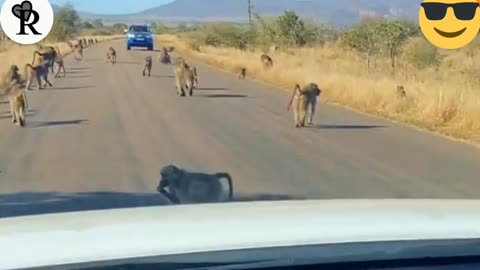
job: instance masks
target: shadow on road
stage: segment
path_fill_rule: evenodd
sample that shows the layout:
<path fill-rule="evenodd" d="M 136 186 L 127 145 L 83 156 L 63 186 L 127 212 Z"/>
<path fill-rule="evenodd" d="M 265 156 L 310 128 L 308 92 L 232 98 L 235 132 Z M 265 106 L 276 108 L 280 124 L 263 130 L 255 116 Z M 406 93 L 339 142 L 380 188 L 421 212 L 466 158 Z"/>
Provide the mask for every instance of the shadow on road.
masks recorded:
<path fill-rule="evenodd" d="M 212 94 L 208 95 L 202 95 L 198 97 L 215 98 L 247 98 L 248 96 L 249 95 L 235 94 Z"/>
<path fill-rule="evenodd" d="M 56 87 L 54 86 L 53 88 L 49 88 L 47 89 L 48 91 L 63 90 L 77 90 L 84 89 L 93 88 L 93 86 L 78 86 L 72 87 L 74 86 L 70 87 Z M 67 77 L 70 78 L 76 78 L 74 77 Z M 75 77 L 78 78 L 80 77 Z"/>
<path fill-rule="evenodd" d="M 122 64 L 137 65 L 141 65 L 144 63 L 140 62 L 126 61 L 117 61 L 116 64 Z"/>
<path fill-rule="evenodd" d="M 77 71 L 82 70 L 87 70 L 90 68 L 86 67 L 70 67 L 69 70 Z"/>
<path fill-rule="evenodd" d="M 175 78 L 175 76 L 171 75 L 156 75 L 152 74 L 151 77 L 156 78 Z"/>
<path fill-rule="evenodd" d="M 195 88 L 195 90 L 202 90 L 200 91 L 204 90 L 206 91 L 209 90 L 214 90 L 212 91 L 219 90 L 217 91 L 224 90 L 229 90 L 229 88 L 220 87 L 218 88 Z"/>
<path fill-rule="evenodd" d="M 111 209 L 171 205 L 167 199 L 158 193 L 136 193 L 114 192 L 96 192 L 74 193 L 40 192 L 26 192 L 22 193 L 0 194 L 0 218 L 31 215 L 47 214 L 52 213 L 81 211 Z M 292 200 L 300 200 L 305 198 L 295 198 L 286 195 L 268 194 L 260 194 L 256 195 L 240 195 L 233 202 L 269 201 Z"/>
<path fill-rule="evenodd" d="M 89 123 L 88 122 L 88 120 L 84 119 L 79 119 L 81 120 L 74 120 L 60 121 L 56 121 L 38 122 L 34 122 L 30 124 L 29 125 L 30 128 L 50 127 L 59 126 L 78 125 Z"/>
<path fill-rule="evenodd" d="M 68 76 L 69 80 L 71 78 L 87 78 L 91 76 L 87 75 L 74 75 L 72 76 Z"/>
<path fill-rule="evenodd" d="M 312 127 L 312 128 L 327 129 L 369 129 L 384 128 L 387 126 L 377 125 L 317 125 Z"/>

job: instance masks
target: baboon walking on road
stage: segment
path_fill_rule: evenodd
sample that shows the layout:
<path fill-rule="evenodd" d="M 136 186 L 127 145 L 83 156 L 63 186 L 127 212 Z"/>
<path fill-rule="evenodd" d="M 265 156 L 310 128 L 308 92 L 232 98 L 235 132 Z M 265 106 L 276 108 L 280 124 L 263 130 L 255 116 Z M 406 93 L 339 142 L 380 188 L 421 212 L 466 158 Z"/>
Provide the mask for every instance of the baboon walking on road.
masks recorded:
<path fill-rule="evenodd" d="M 261 61 L 264 68 L 267 69 L 273 67 L 273 61 L 271 57 L 266 54 L 262 54 L 261 57 Z"/>
<path fill-rule="evenodd" d="M 233 189 L 232 178 L 229 173 L 222 172 L 213 174 L 199 173 L 195 173 L 180 169 L 173 165 L 169 165 L 162 168 L 160 172 L 160 178 L 157 191 L 164 195 L 172 202 L 177 204 L 188 203 L 211 203 L 228 201 L 233 199 Z M 227 180 L 229 188 L 228 190 L 228 194 L 225 194 L 221 181 L 223 178 Z"/>
<path fill-rule="evenodd" d="M 151 56 L 147 56 L 145 59 L 144 69 L 143 70 L 142 74 L 145 78 L 146 74 L 147 74 L 150 78 L 152 66 L 152 58 Z"/>
<path fill-rule="evenodd" d="M 58 78 L 61 71 L 63 72 L 63 76 L 67 75 L 66 74 L 65 66 L 64 65 L 63 56 L 62 56 L 59 48 L 57 46 L 56 48 L 57 54 L 56 61 L 55 61 L 57 65 L 58 66 L 57 71 L 54 77 L 57 78 Z"/>
<path fill-rule="evenodd" d="M 25 92 L 23 89 L 25 88 L 24 81 L 19 81 L 21 80 L 14 79 L 9 85 L 5 93 L 8 97 L 10 107 L 10 111 L 12 119 L 12 123 L 16 124 L 23 127 L 26 123 L 25 112 L 27 108 L 27 100 Z"/>
<path fill-rule="evenodd" d="M 116 52 L 113 47 L 109 47 L 109 49 L 107 53 L 107 63 L 109 60 L 112 64 L 112 65 L 116 63 Z"/>
<path fill-rule="evenodd" d="M 58 57 L 57 52 L 55 48 L 51 46 L 46 46 L 48 47 L 42 47 L 41 50 L 43 51 L 35 51 L 33 56 L 32 65 L 36 64 L 35 63 L 35 56 L 38 55 L 44 58 L 42 61 L 46 61 L 46 65 L 49 72 L 54 73 L 54 65 Z"/>
<path fill-rule="evenodd" d="M 304 127 L 307 114 L 308 114 L 308 125 L 313 125 L 313 119 L 315 112 L 316 107 L 317 99 L 321 92 L 317 84 L 311 83 L 302 88 L 297 84 L 296 85 L 292 94 L 292 96 L 288 104 L 287 110 L 290 110 L 293 105 L 294 122 L 297 128 L 300 127 Z"/>
<path fill-rule="evenodd" d="M 177 93 L 180 96 L 185 96 L 185 89 L 188 90 L 189 97 L 193 95 L 193 89 L 198 86 L 198 76 L 195 67 L 191 68 L 185 61 L 182 57 L 177 57 L 175 64 L 175 71 L 174 69 L 176 83 Z"/>
<path fill-rule="evenodd" d="M 73 48 L 74 54 L 74 59 L 78 61 L 81 61 L 83 58 L 83 48 L 81 44 L 76 44 L 76 46 L 75 44 Z"/>
<path fill-rule="evenodd" d="M 43 61 L 45 62 L 34 66 L 30 64 L 26 64 L 25 67 L 25 76 L 29 78 L 28 81 L 26 88 L 31 91 L 30 85 L 31 86 L 33 80 L 36 79 L 38 86 L 39 89 L 43 89 L 47 84 L 51 87 L 53 86 L 49 80 L 48 79 L 48 68 L 45 63 L 47 61 Z M 42 79 L 45 83 L 42 87 Z"/>

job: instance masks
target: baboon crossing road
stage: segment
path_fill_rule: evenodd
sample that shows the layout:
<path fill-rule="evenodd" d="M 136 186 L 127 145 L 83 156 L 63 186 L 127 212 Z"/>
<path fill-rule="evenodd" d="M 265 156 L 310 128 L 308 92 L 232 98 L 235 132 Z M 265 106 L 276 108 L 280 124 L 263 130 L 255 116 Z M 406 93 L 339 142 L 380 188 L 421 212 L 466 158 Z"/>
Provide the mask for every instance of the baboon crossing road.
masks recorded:
<path fill-rule="evenodd" d="M 302 88 L 297 83 L 294 89 L 290 100 L 288 104 L 287 110 L 290 110 L 293 105 L 294 122 L 296 127 L 304 127 L 307 114 L 308 114 L 308 124 L 313 126 L 313 118 L 315 111 L 317 101 L 317 97 L 321 94 L 321 90 L 319 89 L 318 85 L 314 83 L 311 83 Z"/>

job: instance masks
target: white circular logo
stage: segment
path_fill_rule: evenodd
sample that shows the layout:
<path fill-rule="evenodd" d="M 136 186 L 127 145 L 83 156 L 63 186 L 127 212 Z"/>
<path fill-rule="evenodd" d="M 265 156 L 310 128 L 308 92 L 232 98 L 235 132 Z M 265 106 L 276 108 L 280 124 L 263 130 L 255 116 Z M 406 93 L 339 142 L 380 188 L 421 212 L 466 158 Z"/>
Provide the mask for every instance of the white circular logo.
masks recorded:
<path fill-rule="evenodd" d="M 22 44 L 33 44 L 38 42 L 45 38 L 52 29 L 54 18 L 54 13 L 51 5 L 48 0 L 6 0 L 2 7 L 0 14 L 0 22 L 4 33 L 13 41 Z"/>

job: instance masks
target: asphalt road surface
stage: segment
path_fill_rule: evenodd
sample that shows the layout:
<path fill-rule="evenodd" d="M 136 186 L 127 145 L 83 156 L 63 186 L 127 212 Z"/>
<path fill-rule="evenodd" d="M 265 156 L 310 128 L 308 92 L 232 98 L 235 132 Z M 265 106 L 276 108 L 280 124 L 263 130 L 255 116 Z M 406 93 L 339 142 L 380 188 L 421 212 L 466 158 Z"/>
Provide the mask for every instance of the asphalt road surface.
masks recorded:
<path fill-rule="evenodd" d="M 195 62 L 199 75 L 199 87 L 192 97 L 178 97 L 175 90 L 172 66 L 159 63 L 156 56 L 151 77 L 142 78 L 143 58 L 155 53 L 141 50 L 126 51 L 123 40 L 112 42 L 118 53 L 118 63 L 114 66 L 105 63 L 105 52 L 110 43 L 103 43 L 85 51 L 84 60 L 78 63 L 70 57 L 66 58 L 67 77 L 53 80 L 54 87 L 41 91 L 37 90 L 28 92 L 30 110 L 27 120 L 27 127 L 22 129 L 11 124 L 6 103 L 0 103 L 0 217 L 28 214 L 88 209 L 153 205 L 165 203 L 164 199 L 155 193 L 160 167 L 171 164 L 194 171 L 216 172 L 225 170 L 233 176 L 236 197 L 240 200 L 322 198 L 480 198 L 480 151 L 475 147 L 334 106 L 321 103 L 316 116 L 317 126 L 298 130 L 294 127 L 292 113 L 285 111 L 290 93 L 247 80 L 241 81 L 232 74 Z"/>

